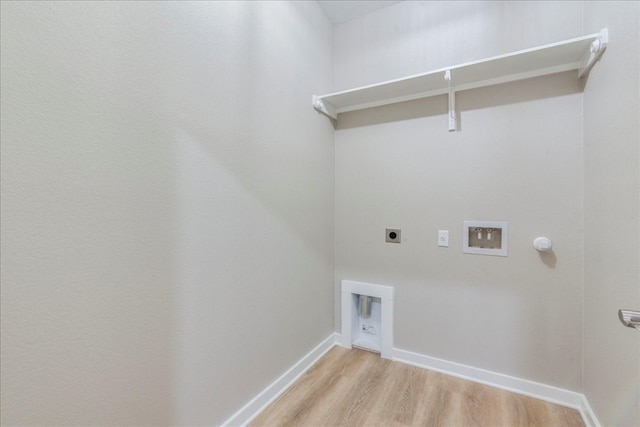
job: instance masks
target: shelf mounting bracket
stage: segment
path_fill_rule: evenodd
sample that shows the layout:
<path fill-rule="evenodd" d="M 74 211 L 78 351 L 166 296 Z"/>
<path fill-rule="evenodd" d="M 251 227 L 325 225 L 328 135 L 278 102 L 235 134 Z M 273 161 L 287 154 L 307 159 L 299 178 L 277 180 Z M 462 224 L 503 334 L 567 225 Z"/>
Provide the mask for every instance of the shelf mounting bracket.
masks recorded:
<path fill-rule="evenodd" d="M 321 97 L 313 94 L 312 100 L 312 104 L 315 109 L 319 112 L 333 119 L 337 120 L 337 113 L 334 107 L 330 104 L 324 103 Z"/>
<path fill-rule="evenodd" d="M 457 127 L 457 123 L 455 107 L 455 89 L 452 82 L 451 70 L 446 70 L 444 77 L 448 84 L 448 114 L 449 132 L 455 132 Z"/>
<path fill-rule="evenodd" d="M 580 78 L 587 75 L 605 51 L 608 43 L 608 29 L 604 27 L 600 32 L 597 38 L 593 40 L 588 51 L 583 56 L 580 62 L 580 65 L 578 69 L 578 77 Z"/>

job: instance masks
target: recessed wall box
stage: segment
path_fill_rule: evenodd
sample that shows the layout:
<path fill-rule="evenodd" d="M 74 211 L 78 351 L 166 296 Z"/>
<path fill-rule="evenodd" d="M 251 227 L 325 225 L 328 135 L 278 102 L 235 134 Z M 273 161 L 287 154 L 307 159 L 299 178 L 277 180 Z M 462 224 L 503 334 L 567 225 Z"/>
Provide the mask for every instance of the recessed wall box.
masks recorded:
<path fill-rule="evenodd" d="M 392 359 L 394 350 L 393 341 L 393 302 L 394 288 L 390 286 L 385 286 L 347 280 L 341 280 L 341 345 L 348 348 L 358 347 L 380 353 L 382 358 Z M 362 297 L 370 301 L 370 306 L 364 310 L 368 312 L 368 317 L 362 315 Z"/>
<path fill-rule="evenodd" d="M 507 222 L 499 221 L 464 221 L 463 232 L 463 253 L 478 254 L 500 256 L 507 256 L 508 228 Z"/>
<path fill-rule="evenodd" d="M 385 231 L 385 241 L 388 243 L 401 243 L 401 230 L 399 229 L 395 229 L 387 228 Z"/>

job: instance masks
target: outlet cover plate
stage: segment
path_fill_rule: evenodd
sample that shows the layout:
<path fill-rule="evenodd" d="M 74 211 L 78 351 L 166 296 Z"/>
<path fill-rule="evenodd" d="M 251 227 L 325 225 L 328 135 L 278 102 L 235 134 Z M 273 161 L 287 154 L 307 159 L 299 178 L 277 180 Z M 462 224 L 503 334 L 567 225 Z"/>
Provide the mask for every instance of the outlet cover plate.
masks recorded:
<path fill-rule="evenodd" d="M 508 256 L 508 223 L 505 221 L 469 221 L 465 220 L 463 223 L 463 253 L 474 254 L 500 256 L 504 257 Z M 499 241 L 495 241 L 495 236 L 489 245 L 485 246 L 482 242 L 488 240 L 487 231 L 492 229 L 495 235 L 499 235 Z M 469 233 L 476 233 L 476 229 L 478 234 L 477 240 L 473 243 Z"/>
<path fill-rule="evenodd" d="M 387 228 L 385 232 L 385 241 L 389 243 L 401 243 L 401 229 Z"/>

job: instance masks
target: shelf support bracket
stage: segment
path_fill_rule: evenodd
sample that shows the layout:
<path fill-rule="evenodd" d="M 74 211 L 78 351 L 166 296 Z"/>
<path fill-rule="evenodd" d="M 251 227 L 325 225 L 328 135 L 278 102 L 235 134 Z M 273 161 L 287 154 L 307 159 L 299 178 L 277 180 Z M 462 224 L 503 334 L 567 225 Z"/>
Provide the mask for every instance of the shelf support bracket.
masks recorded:
<path fill-rule="evenodd" d="M 588 51 L 582 57 L 578 71 L 578 77 L 580 78 L 587 75 L 605 51 L 608 43 L 608 29 L 604 27 L 600 32 L 597 38 L 593 40 Z"/>
<path fill-rule="evenodd" d="M 337 113 L 334 107 L 330 104 L 323 102 L 322 98 L 316 95 L 313 95 L 312 100 L 312 104 L 315 109 L 319 112 L 333 119 L 337 120 Z"/>
<path fill-rule="evenodd" d="M 452 83 L 451 70 L 446 70 L 444 78 L 448 83 L 448 114 L 449 132 L 455 132 L 457 127 L 457 123 L 455 107 L 455 89 Z"/>

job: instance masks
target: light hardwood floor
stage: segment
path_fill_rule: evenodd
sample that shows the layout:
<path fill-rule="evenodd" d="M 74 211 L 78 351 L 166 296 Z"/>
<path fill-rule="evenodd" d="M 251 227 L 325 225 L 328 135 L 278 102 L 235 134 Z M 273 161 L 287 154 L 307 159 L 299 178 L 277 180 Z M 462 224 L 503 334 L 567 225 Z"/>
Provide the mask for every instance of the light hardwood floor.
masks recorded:
<path fill-rule="evenodd" d="M 334 347 L 281 396 L 252 421 L 251 426 L 437 426 L 585 426 L 577 410 L 572 409 L 434 372 L 381 358 L 376 354 L 362 350 Z"/>

